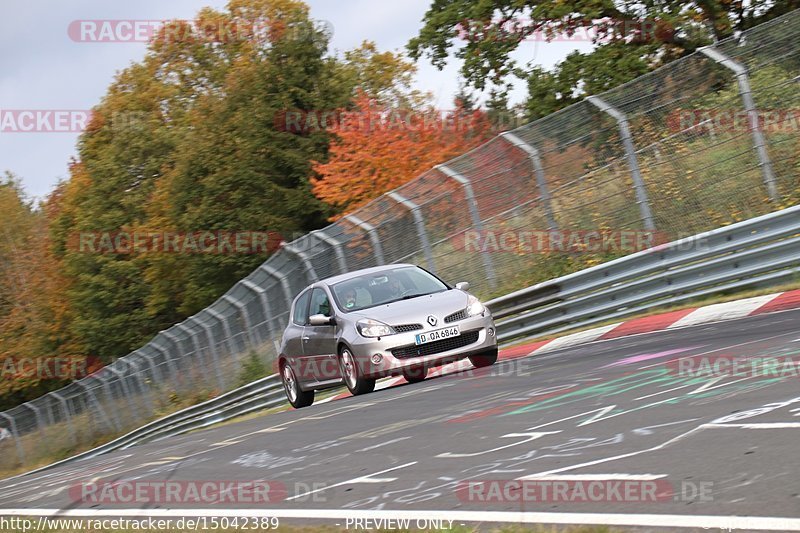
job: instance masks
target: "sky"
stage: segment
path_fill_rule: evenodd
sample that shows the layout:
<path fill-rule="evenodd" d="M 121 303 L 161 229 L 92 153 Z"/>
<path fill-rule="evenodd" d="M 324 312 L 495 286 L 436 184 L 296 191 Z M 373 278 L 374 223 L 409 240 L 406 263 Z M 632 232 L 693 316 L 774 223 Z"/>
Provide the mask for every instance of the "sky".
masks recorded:
<path fill-rule="evenodd" d="M 68 30 L 74 21 L 91 20 L 120 20 L 155 21 L 192 18 L 204 5 L 223 10 L 228 0 L 141 0 L 134 2 L 111 0 L 72 0 L 65 2 L 50 0 L 4 0 L 0 21 L 0 118 L 0 172 L 10 171 L 19 177 L 28 196 L 33 199 L 43 199 L 59 180 L 67 180 L 69 159 L 76 156 L 80 122 L 62 129 L 60 120 L 73 120 L 98 103 L 117 72 L 142 59 L 146 51 L 146 42 L 81 42 L 72 39 Z M 402 51 L 409 40 L 417 34 L 424 16 L 432 0 L 306 0 L 310 7 L 312 18 L 325 23 L 332 31 L 331 53 L 341 54 L 367 40 L 375 41 L 379 50 Z M 416 88 L 433 93 L 436 107 L 449 109 L 459 88 L 459 62 L 453 58 L 444 70 L 439 71 L 424 58 L 417 64 Z M 513 56 L 521 65 L 531 62 L 549 69 L 574 49 L 589 50 L 589 43 L 560 42 L 556 43 L 525 42 Z M 61 129 L 78 131 L 13 131 L 13 124 L 22 124 L 23 111 Z M 518 83 L 511 94 L 512 102 L 522 101 L 526 95 L 524 84 Z"/>

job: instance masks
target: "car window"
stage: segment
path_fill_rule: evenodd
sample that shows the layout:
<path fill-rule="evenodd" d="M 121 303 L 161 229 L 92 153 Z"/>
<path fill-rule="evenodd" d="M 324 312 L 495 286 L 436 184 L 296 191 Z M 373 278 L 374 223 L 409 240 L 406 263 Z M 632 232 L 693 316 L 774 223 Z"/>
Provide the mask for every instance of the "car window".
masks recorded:
<path fill-rule="evenodd" d="M 331 312 L 329 300 L 326 292 L 320 288 L 315 288 L 312 293 L 310 310 L 309 315 L 320 314 L 327 316 L 331 316 Z"/>
<path fill-rule="evenodd" d="M 296 301 L 293 313 L 293 322 L 298 325 L 305 325 L 308 317 L 308 307 L 311 291 L 306 290 Z"/>

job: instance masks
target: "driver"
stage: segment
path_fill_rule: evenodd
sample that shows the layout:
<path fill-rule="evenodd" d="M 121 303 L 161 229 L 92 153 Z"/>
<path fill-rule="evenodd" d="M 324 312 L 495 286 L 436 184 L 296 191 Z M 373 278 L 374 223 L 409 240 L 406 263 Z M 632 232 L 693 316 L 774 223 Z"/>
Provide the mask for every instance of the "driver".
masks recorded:
<path fill-rule="evenodd" d="M 354 288 L 349 288 L 344 291 L 342 298 L 342 301 L 345 309 L 351 309 L 355 307 L 356 303 L 356 292 Z"/>
<path fill-rule="evenodd" d="M 390 296 L 394 298 L 402 296 L 404 292 L 404 287 L 396 277 L 391 277 L 389 281 L 388 286 L 390 292 Z"/>

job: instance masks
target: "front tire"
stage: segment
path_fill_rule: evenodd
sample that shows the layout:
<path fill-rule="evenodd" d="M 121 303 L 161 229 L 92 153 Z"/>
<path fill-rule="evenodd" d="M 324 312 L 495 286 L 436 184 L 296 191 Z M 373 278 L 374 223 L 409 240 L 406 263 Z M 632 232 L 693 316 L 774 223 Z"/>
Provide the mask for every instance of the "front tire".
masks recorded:
<path fill-rule="evenodd" d="M 481 353 L 469 356 L 468 358 L 475 368 L 480 368 L 487 367 L 493 365 L 497 361 L 498 355 L 498 350 L 496 346 L 494 349 Z"/>
<path fill-rule="evenodd" d="M 369 379 L 362 376 L 355 358 L 349 348 L 344 346 L 340 349 L 339 356 L 339 361 L 340 371 L 344 382 L 351 394 L 355 396 L 372 392 L 375 387 L 375 379 Z"/>
<path fill-rule="evenodd" d="M 289 402 L 294 408 L 301 408 L 309 406 L 314 402 L 315 390 L 305 391 L 301 390 L 295 374 L 292 368 L 288 363 L 284 363 L 281 371 L 281 375 L 286 395 Z"/>

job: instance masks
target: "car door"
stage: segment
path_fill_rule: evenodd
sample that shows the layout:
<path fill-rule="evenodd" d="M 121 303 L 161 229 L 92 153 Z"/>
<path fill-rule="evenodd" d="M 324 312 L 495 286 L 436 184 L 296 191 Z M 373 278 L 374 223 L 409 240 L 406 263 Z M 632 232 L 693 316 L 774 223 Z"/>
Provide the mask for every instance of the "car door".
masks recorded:
<path fill-rule="evenodd" d="M 339 379 L 339 374 L 336 350 L 336 325 L 329 325 L 315 326 L 307 324 L 304 330 L 304 353 L 312 359 L 309 366 L 313 371 L 317 382 L 324 382 Z M 321 314 L 327 316 L 333 316 L 333 311 L 328 294 L 323 288 L 318 287 L 313 289 L 311 296 L 309 316 L 316 314 Z"/>
<path fill-rule="evenodd" d="M 314 382 L 317 378 L 308 375 L 306 371 L 307 363 L 307 356 L 305 352 L 304 342 L 303 338 L 305 333 L 305 329 L 309 314 L 309 306 L 311 294 L 311 290 L 307 288 L 297 299 L 293 308 L 290 322 L 285 333 L 285 345 L 284 350 L 288 360 L 292 367 L 299 382 L 306 384 Z"/>

